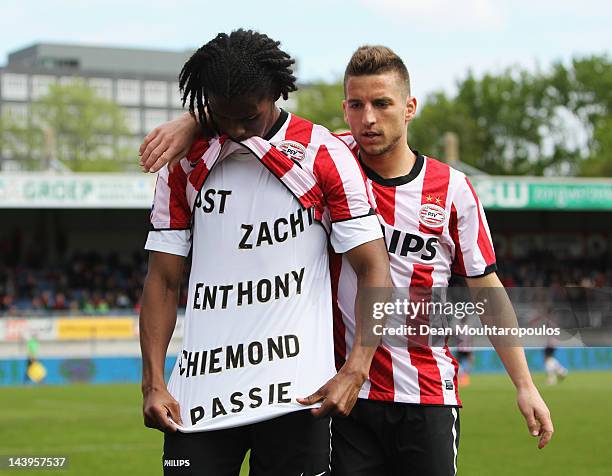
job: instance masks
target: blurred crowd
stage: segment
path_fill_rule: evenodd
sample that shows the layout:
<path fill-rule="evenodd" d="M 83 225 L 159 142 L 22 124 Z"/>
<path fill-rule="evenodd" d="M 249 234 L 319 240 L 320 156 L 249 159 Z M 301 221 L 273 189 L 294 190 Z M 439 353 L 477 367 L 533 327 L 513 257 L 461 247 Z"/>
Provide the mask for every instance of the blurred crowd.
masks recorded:
<path fill-rule="evenodd" d="M 578 286 L 588 288 L 612 287 L 612 261 L 603 257 L 596 259 L 591 258 L 571 259 L 560 259 L 550 254 L 538 252 L 521 259 L 498 259 L 498 273 L 505 287 L 538 287 L 561 286 Z"/>
<path fill-rule="evenodd" d="M 94 313 L 105 314 L 113 310 L 133 312 L 138 303 L 146 270 L 146 264 L 142 255 L 135 252 L 130 260 L 121 260 L 115 255 L 103 256 L 93 252 L 87 253 L 76 253 L 61 264 L 53 266 L 45 263 L 34 264 L 19 263 L 11 267 L 5 263 L 0 263 L 0 309 L 6 313 L 19 314 L 23 312 L 44 314 L 49 311 L 56 311 L 64 313 Z"/>
<path fill-rule="evenodd" d="M 51 265 L 40 261 L 36 263 L 27 262 L 13 263 L 6 259 L 0 262 L 0 314 L 16 316 L 23 315 L 44 315 L 52 312 L 63 315 L 78 314 L 104 315 L 109 313 L 118 314 L 133 314 L 139 312 L 142 289 L 147 270 L 146 254 L 135 251 L 130 257 L 121 259 L 117 254 L 104 255 L 94 252 L 79 252 L 70 256 L 59 265 Z M 184 292 L 181 298 L 183 306 L 187 299 Z"/>
<path fill-rule="evenodd" d="M 142 289 L 147 270 L 146 253 L 136 250 L 127 258 L 121 258 L 116 254 L 104 255 L 91 251 L 75 253 L 61 260 L 62 265 L 51 265 L 39 256 L 35 260 L 27 259 L 14 263 L 4 252 L 0 261 L 0 315 L 22 316 L 45 315 L 51 312 L 64 315 L 77 314 L 103 315 L 108 314 L 133 314 L 139 312 Z M 591 287 L 612 287 L 612 267 L 607 259 L 591 260 L 560 260 L 539 253 L 519 260 L 498 260 L 498 273 L 506 287 L 576 286 Z M 187 264 L 179 304 L 183 308 L 186 303 L 187 283 L 189 268 Z"/>

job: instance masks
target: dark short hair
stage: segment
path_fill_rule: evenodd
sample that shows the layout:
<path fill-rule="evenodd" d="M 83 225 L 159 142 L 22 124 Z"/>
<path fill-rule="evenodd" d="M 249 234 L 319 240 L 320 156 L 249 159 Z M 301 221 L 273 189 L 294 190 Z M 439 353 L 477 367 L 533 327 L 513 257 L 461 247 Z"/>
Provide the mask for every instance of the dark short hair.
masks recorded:
<path fill-rule="evenodd" d="M 344 83 L 345 93 L 348 77 L 355 76 L 376 75 L 391 72 L 397 73 L 402 83 L 406 85 L 408 95 L 410 95 L 410 79 L 408 71 L 402 59 L 388 47 L 377 45 L 372 46 L 365 45 L 358 48 L 353 54 L 345 70 L 344 79 Z"/>

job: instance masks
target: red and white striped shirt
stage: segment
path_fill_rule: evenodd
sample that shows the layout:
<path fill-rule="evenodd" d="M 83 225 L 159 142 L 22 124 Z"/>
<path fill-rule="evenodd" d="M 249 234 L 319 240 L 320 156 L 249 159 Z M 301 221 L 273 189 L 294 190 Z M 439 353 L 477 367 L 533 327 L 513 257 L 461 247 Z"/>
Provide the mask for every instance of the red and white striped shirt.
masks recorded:
<path fill-rule="evenodd" d="M 305 209 L 314 208 L 316 220 L 321 222 L 331 236 L 331 242 L 337 252 L 343 252 L 351 248 L 350 243 L 335 240 L 334 228 L 346 228 L 343 222 L 373 215 L 373 211 L 367 198 L 363 178 L 351 152 L 342 140 L 323 127 L 284 111 L 266 140 L 255 136 L 239 143 L 231 140 L 226 136 L 217 136 L 210 140 L 201 139 L 195 142 L 187 156 L 170 172 L 167 166 L 161 169 L 158 175 L 151 217 L 152 230 L 178 230 L 190 228 L 195 201 L 213 167 L 236 152 L 249 151 L 289 190 Z"/>
<path fill-rule="evenodd" d="M 237 143 L 222 137 L 196 143 L 188 156 L 170 173 L 166 167 L 159 173 L 146 249 L 185 256 L 192 250 L 192 261 L 182 347 L 168 384 L 168 390 L 179 403 L 185 432 L 205 431 L 244 425 L 305 409 L 295 399 L 315 391 L 334 375 L 331 288 L 328 255 L 328 237 L 337 252 L 342 253 L 362 244 L 383 237 L 378 222 L 369 203 L 362 174 L 350 150 L 327 130 L 295 116 L 283 113 L 266 139 L 256 137 Z"/>
<path fill-rule="evenodd" d="M 390 261 L 392 280 L 395 288 L 408 288 L 411 300 L 426 300 L 433 287 L 447 287 L 451 273 L 474 278 L 496 270 L 494 250 L 484 210 L 471 184 L 464 174 L 443 163 L 417 153 L 416 162 L 408 175 L 392 179 L 384 179 L 363 165 L 369 196 L 382 226 Z M 415 338 L 384 335 L 374 358 L 369 376 L 360 393 L 360 398 L 422 404 L 449 405 L 460 405 L 457 384 L 458 364 L 446 345 L 442 347 L 430 347 L 427 341 L 415 345 Z M 356 276 L 346 260 L 336 254 L 331 261 L 333 298 L 338 307 L 334 310 L 336 366 L 341 366 L 351 349 L 354 338 L 354 305 L 357 286 Z M 342 139 L 357 153 L 357 146 L 351 135 L 342 135 Z M 426 321 L 429 316 L 417 316 Z"/>

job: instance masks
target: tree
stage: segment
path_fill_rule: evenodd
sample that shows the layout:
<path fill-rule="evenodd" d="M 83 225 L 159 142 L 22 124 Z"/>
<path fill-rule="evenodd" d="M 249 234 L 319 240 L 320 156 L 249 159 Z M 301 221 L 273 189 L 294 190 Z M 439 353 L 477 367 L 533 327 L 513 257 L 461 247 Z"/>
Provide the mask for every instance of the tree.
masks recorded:
<path fill-rule="evenodd" d="M 585 145 L 575 161 L 574 167 L 577 174 L 587 176 L 612 176 L 612 63 L 608 55 L 594 55 L 587 57 L 574 59 L 569 68 L 561 63 L 556 63 L 553 68 L 552 79 L 554 86 L 561 96 L 568 112 L 584 126 L 584 131 L 586 136 Z"/>
<path fill-rule="evenodd" d="M 344 117 L 341 105 L 344 98 L 343 82 L 332 83 L 317 82 L 308 85 L 298 91 L 297 96 L 297 105 L 296 114 L 304 117 L 317 124 L 323 125 L 333 132 L 338 130 L 347 128 Z"/>
<path fill-rule="evenodd" d="M 574 59 L 569 67 L 561 63 L 554 64 L 550 71 L 530 72 L 518 67 L 508 68 L 500 74 L 485 74 L 479 79 L 471 73 L 457 84 L 457 92 L 453 97 L 441 92 L 429 95 L 410 128 L 412 145 L 433 155 L 442 156 L 441 142 L 444 132 L 455 132 L 459 135 L 461 160 L 492 174 L 533 175 L 556 174 L 601 175 L 612 176 L 612 127 L 612 64 L 606 55 Z"/>
<path fill-rule="evenodd" d="M 14 157 L 21 160 L 25 168 L 33 170 L 45 167 L 47 159 L 52 156 L 73 171 L 118 171 L 137 168 L 134 151 L 120 144 L 120 137 L 129 133 L 122 110 L 116 103 L 97 96 L 94 90 L 81 81 L 68 85 L 51 85 L 48 94 L 36 101 L 31 103 L 29 119 L 3 114 L 0 124 L 2 132 L 1 146 L 3 151 L 7 151 Z"/>
<path fill-rule="evenodd" d="M 545 169 L 562 160 L 555 150 L 548 150 L 546 131 L 552 128 L 555 115 L 555 103 L 542 77 L 515 68 L 506 70 L 500 75 L 485 74 L 480 80 L 471 73 L 458 84 L 458 91 L 455 97 L 449 98 L 442 93 L 430 96 L 413 124 L 413 143 L 424 144 L 425 148 L 439 140 L 440 134 L 449 131 L 457 133 L 460 139 L 460 156 L 463 161 L 492 174 L 507 174 L 520 175 L 528 173 L 541 175 Z M 437 121 L 434 131 L 437 135 L 432 137 L 431 120 Z M 420 124 L 424 119 L 428 119 L 427 124 Z"/>

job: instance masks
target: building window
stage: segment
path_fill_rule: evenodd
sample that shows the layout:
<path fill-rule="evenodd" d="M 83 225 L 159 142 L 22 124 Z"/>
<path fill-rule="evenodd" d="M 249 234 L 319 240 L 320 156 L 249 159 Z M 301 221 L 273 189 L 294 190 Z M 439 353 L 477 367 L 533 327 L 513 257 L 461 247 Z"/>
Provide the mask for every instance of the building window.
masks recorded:
<path fill-rule="evenodd" d="M 96 151 L 100 154 L 102 158 L 109 159 L 113 157 L 114 153 L 114 149 L 113 144 L 114 140 L 113 136 L 107 135 L 100 135 L 96 137 Z"/>
<path fill-rule="evenodd" d="M 125 108 L 123 109 L 127 127 L 130 133 L 136 134 L 140 134 L 142 130 L 141 123 L 141 118 L 140 109 L 130 108 Z"/>
<path fill-rule="evenodd" d="M 140 105 L 140 82 L 137 80 L 129 80 L 121 79 L 117 81 L 117 102 L 124 105 Z"/>
<path fill-rule="evenodd" d="M 28 122 L 28 118 L 29 110 L 28 104 L 16 103 L 4 103 L 2 107 L 2 115 L 7 118 L 9 122 L 18 126 L 23 127 L 27 126 Z"/>
<path fill-rule="evenodd" d="M 90 78 L 89 81 L 89 85 L 96 93 L 100 97 L 109 100 L 113 100 L 113 84 L 111 79 L 105 78 Z"/>
<path fill-rule="evenodd" d="M 28 100 L 28 76 L 21 74 L 2 74 L 2 95 L 3 99 L 14 100 Z"/>
<path fill-rule="evenodd" d="M 97 149 L 100 156 L 104 159 L 112 159 L 115 155 L 113 146 L 104 144 L 105 145 L 99 145 Z"/>
<path fill-rule="evenodd" d="M 50 86 L 55 83 L 55 76 L 47 76 L 35 75 L 31 77 L 31 91 L 32 99 L 38 99 L 48 94 Z"/>
<path fill-rule="evenodd" d="M 36 64 L 45 68 L 58 68 L 73 69 L 77 69 L 79 65 L 78 59 L 74 58 L 60 58 L 44 57 L 36 60 Z"/>
<path fill-rule="evenodd" d="M 182 108 L 182 100 L 178 82 L 173 82 L 172 84 L 171 82 L 170 97 L 170 103 L 171 107 Z"/>
<path fill-rule="evenodd" d="M 18 138 L 13 138 L 10 142 L 10 146 L 5 146 L 2 150 L 2 156 L 7 159 L 18 159 L 27 157 L 32 158 L 29 152 L 29 148 L 27 143 Z"/>
<path fill-rule="evenodd" d="M 168 90 L 166 82 L 158 81 L 144 81 L 144 101 L 145 105 L 150 106 L 167 106 L 168 98 Z"/>
<path fill-rule="evenodd" d="M 0 171 L 17 171 L 21 170 L 17 162 L 11 161 L 14 157 L 13 151 L 7 148 L 2 150 L 0 155 L 3 160 L 0 161 L 1 166 Z"/>
<path fill-rule="evenodd" d="M 142 141 L 140 137 L 126 136 L 120 136 L 118 140 L 117 145 L 120 150 L 126 150 L 133 151 L 135 157 L 137 155 L 140 145 Z"/>
<path fill-rule="evenodd" d="M 76 76 L 62 76 L 60 79 L 60 84 L 63 86 L 71 86 L 84 83 L 83 82 L 83 78 Z"/>
<path fill-rule="evenodd" d="M 147 133 L 159 125 L 167 121 L 168 119 L 168 115 L 166 110 L 156 109 L 145 109 L 144 128 Z"/>

